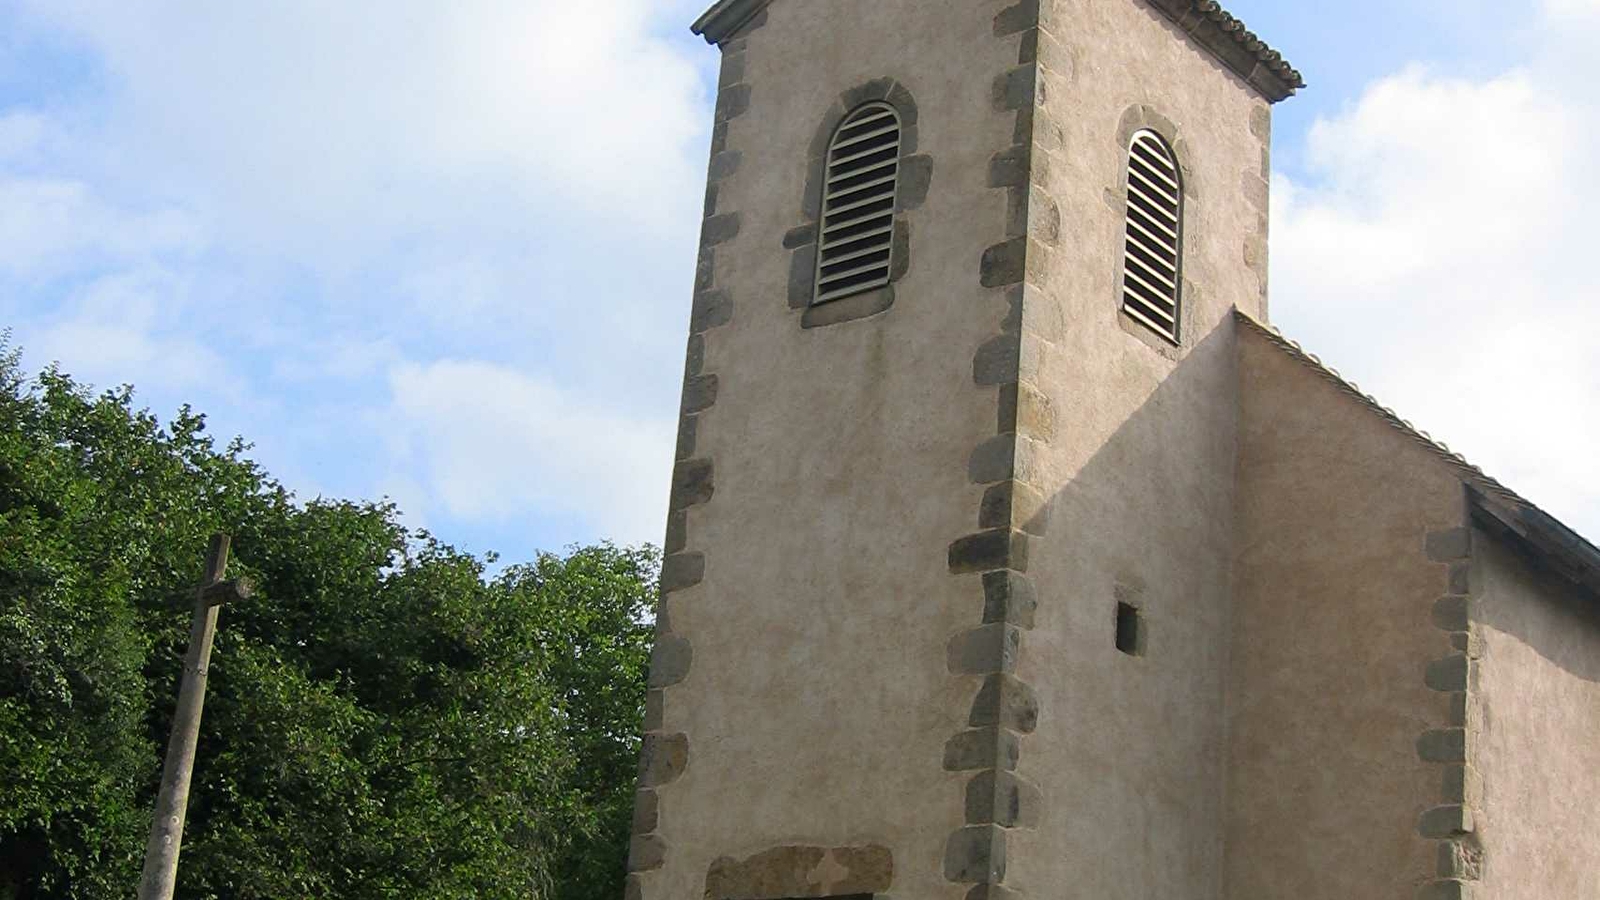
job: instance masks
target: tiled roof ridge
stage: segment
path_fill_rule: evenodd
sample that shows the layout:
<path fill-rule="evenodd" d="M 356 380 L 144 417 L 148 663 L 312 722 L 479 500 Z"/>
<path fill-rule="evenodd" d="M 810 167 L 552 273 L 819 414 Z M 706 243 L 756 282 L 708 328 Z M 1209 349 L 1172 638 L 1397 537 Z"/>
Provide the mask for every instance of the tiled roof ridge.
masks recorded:
<path fill-rule="evenodd" d="M 1383 418 L 1389 425 L 1431 451 L 1463 476 L 1474 508 L 1475 521 L 1492 531 L 1517 540 L 1550 560 L 1554 569 L 1600 597 L 1600 549 L 1579 533 L 1467 460 L 1467 458 L 1405 419 L 1279 330 L 1235 308 L 1235 319 Z"/>
<path fill-rule="evenodd" d="M 1302 74 L 1285 59 L 1283 55 L 1246 27 L 1242 21 L 1225 10 L 1217 0 L 1193 0 L 1194 8 L 1230 35 L 1234 41 L 1250 52 L 1263 64 L 1294 90 L 1304 89 L 1306 85 Z"/>
<path fill-rule="evenodd" d="M 1217 0 L 1145 0 L 1213 54 L 1226 66 L 1274 102 L 1284 99 L 1306 86 L 1302 75 L 1278 52 L 1246 27 L 1243 22 L 1225 10 Z M 765 10 L 772 0 L 718 0 L 691 25 L 693 32 L 702 36 L 710 43 L 719 44 L 732 37 Z"/>
<path fill-rule="evenodd" d="M 1446 462 L 1463 472 L 1474 485 L 1487 492 L 1518 503 L 1533 505 L 1520 495 L 1470 462 L 1467 458 L 1407 420 L 1332 367 L 1274 326 L 1260 321 L 1236 308 L 1235 317 L 1343 391 L 1354 397 L 1384 418 L 1389 424 L 1444 458 Z"/>
<path fill-rule="evenodd" d="M 1273 103 L 1287 98 L 1306 86 L 1303 76 L 1280 53 L 1247 28 L 1242 21 L 1225 10 L 1217 0 L 1145 0 L 1195 41 L 1208 50 L 1224 65 Z"/>

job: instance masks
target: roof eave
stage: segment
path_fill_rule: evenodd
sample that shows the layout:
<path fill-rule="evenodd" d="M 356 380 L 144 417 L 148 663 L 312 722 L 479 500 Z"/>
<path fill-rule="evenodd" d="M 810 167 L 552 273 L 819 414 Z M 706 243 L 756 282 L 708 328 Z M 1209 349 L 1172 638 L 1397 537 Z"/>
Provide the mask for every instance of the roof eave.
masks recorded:
<path fill-rule="evenodd" d="M 1371 410 L 1400 432 L 1417 441 L 1458 472 L 1467 491 L 1472 521 L 1490 534 L 1522 550 L 1530 560 L 1555 573 L 1600 599 L 1600 549 L 1569 527 L 1407 421 L 1275 328 L 1235 308 L 1234 318 Z"/>
<path fill-rule="evenodd" d="M 1245 82 L 1271 102 L 1282 101 L 1306 85 L 1301 74 L 1278 53 L 1245 27 L 1243 23 L 1224 10 L 1216 0 L 1146 0 Z M 719 0 L 693 23 L 691 31 L 718 46 L 733 36 L 755 16 L 764 10 L 771 0 Z"/>
<path fill-rule="evenodd" d="M 1302 75 L 1278 52 L 1245 27 L 1244 23 L 1230 14 L 1215 0 L 1146 0 L 1255 90 L 1274 103 L 1288 98 L 1306 86 Z"/>
<path fill-rule="evenodd" d="M 718 45 L 731 37 L 747 22 L 766 7 L 772 0 L 719 0 L 691 25 L 692 32 L 703 37 L 709 44 Z"/>
<path fill-rule="evenodd" d="M 1510 543 L 1544 568 L 1600 597 L 1600 550 L 1572 529 L 1532 504 L 1517 499 L 1497 497 L 1469 485 L 1468 495 L 1473 524 L 1500 539 Z"/>

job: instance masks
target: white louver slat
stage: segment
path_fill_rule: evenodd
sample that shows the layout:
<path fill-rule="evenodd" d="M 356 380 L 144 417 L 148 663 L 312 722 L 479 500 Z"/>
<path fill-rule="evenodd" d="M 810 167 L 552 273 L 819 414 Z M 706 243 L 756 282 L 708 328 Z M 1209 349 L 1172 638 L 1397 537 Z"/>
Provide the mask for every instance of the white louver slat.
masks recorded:
<path fill-rule="evenodd" d="M 872 103 L 854 110 L 842 123 L 829 148 L 823 198 L 823 217 L 819 242 L 814 304 L 827 302 L 882 287 L 890 282 L 893 247 L 893 220 L 899 171 L 901 128 L 897 112 L 886 104 Z"/>
<path fill-rule="evenodd" d="M 1123 307 L 1128 314 L 1173 344 L 1179 342 L 1182 197 L 1179 172 L 1172 152 L 1160 137 L 1149 131 L 1139 131 L 1130 143 L 1125 236 Z"/>

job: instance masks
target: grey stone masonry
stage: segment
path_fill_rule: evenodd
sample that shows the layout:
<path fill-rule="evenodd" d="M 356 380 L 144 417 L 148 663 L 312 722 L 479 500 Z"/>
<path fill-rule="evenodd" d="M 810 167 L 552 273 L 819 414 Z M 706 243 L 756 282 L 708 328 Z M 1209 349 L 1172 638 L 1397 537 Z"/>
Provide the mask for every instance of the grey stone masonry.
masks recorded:
<path fill-rule="evenodd" d="M 746 68 L 743 41 L 731 40 L 724 44 L 699 252 L 686 348 L 679 428 L 659 584 L 661 596 L 656 625 L 657 634 L 650 667 L 642 747 L 625 897 L 637 900 L 647 898 L 649 874 L 664 866 L 671 849 L 660 831 L 663 806 L 662 789 L 676 782 L 690 763 L 689 735 L 667 732 L 667 692 L 690 679 L 695 655 L 689 637 L 674 630 L 670 611 L 674 596 L 703 584 L 708 562 L 705 553 L 693 549 L 692 512 L 711 502 L 715 494 L 715 460 L 698 452 L 707 416 L 716 405 L 724 386 L 718 374 L 705 371 L 708 341 L 716 330 L 731 323 L 735 314 L 734 298 L 717 284 L 717 250 L 737 240 L 743 220 L 738 212 L 722 210 L 720 185 L 739 174 L 744 156 L 729 146 L 732 122 L 749 109 L 753 89 L 744 79 Z"/>
<path fill-rule="evenodd" d="M 919 112 L 912 94 L 895 80 L 886 78 L 870 81 L 842 93 L 823 116 L 809 148 L 806 183 L 800 206 L 801 223 L 786 231 L 781 246 L 790 253 L 787 306 L 799 312 L 802 328 L 815 328 L 855 321 L 887 312 L 895 302 L 895 285 L 908 273 L 911 263 L 911 221 L 907 214 L 922 207 L 930 189 L 934 172 L 932 157 L 917 154 Z M 889 284 L 881 288 L 821 304 L 814 304 L 824 176 L 829 147 L 841 123 L 854 109 L 871 102 L 885 103 L 893 107 L 901 120 L 900 156 L 894 213 Z"/>
<path fill-rule="evenodd" d="M 1017 44 L 1017 65 L 995 75 L 991 87 L 994 111 L 1013 118 L 1012 144 L 997 148 L 989 163 L 989 188 L 1005 192 L 1007 211 L 1002 232 L 976 262 L 978 285 L 989 289 L 996 302 L 998 331 L 975 349 L 972 370 L 974 388 L 995 399 L 995 433 L 976 444 L 968 459 L 968 481 L 985 488 L 977 514 L 977 530 L 954 540 L 947 550 L 947 565 L 953 577 L 980 577 L 983 613 L 971 629 L 952 636 L 946 649 L 950 675 L 969 680 L 975 691 L 965 730 L 952 737 L 945 746 L 944 769 L 972 773 L 964 788 L 964 826 L 946 839 L 944 877 L 971 887 L 966 900 L 1008 900 L 1019 895 L 1005 886 L 1009 833 L 1038 825 L 1044 794 L 1019 773 L 1023 738 L 1037 729 L 1040 712 L 1034 690 L 1016 675 L 1026 632 L 1034 627 L 1039 598 L 1028 573 L 1029 540 L 1047 528 L 1046 498 L 1035 482 L 1037 446 L 1054 436 L 1054 412 L 1046 396 L 1028 379 L 1028 362 L 1038 339 L 1024 332 L 1022 306 L 1030 286 L 1030 259 L 1060 237 L 1060 215 L 1052 200 L 1032 188 L 1040 76 L 1038 48 L 1046 30 L 1038 0 L 1023 0 L 1001 11 L 993 23 L 996 38 Z"/>
<path fill-rule="evenodd" d="M 1473 533 L 1469 526 L 1430 532 L 1425 536 L 1423 550 L 1429 560 L 1441 566 L 1441 581 L 1448 591 L 1433 603 L 1432 620 L 1449 638 L 1450 654 L 1426 663 L 1421 674 L 1427 689 L 1449 696 L 1447 721 L 1423 733 L 1416 742 L 1419 759 L 1437 766 L 1441 773 L 1440 803 L 1422 813 L 1417 824 L 1418 834 L 1438 845 L 1436 867 L 1418 894 L 1420 900 L 1471 900 L 1482 873 L 1483 851 L 1475 820 L 1481 805 L 1481 784 L 1475 764 L 1473 698 L 1477 662 L 1471 610 L 1471 564 Z"/>

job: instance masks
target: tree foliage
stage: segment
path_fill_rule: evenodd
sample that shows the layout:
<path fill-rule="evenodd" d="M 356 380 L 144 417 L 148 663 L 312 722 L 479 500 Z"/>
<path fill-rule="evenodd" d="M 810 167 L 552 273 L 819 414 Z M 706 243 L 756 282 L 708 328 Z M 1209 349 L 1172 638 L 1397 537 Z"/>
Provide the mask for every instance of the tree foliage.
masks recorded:
<path fill-rule="evenodd" d="M 137 408 L 130 388 L 93 395 L 54 368 L 29 381 L 0 343 L 0 898 L 126 898 L 137 883 L 189 623 L 188 591 L 198 580 L 209 533 L 233 534 L 234 573 L 252 577 L 256 596 L 222 609 L 180 868 L 180 898 L 532 898 L 613 900 L 620 895 L 649 642 L 648 617 L 658 559 L 653 548 L 586 547 L 485 574 L 497 560 L 476 558 L 404 526 L 390 504 L 296 500 L 249 459 L 241 442 L 219 448 L 205 432 L 203 417 L 186 408 L 165 424 Z"/>

